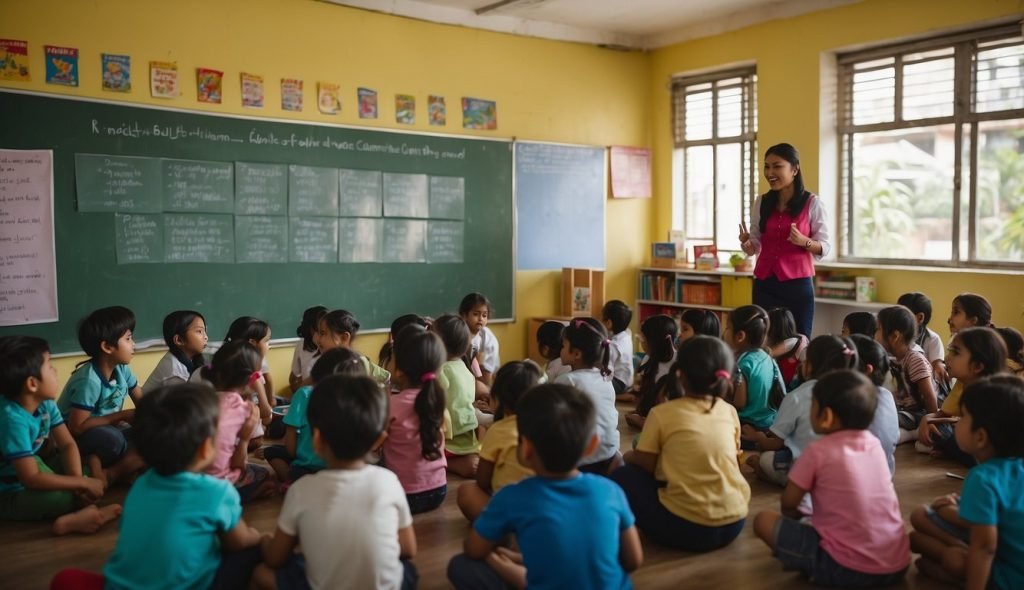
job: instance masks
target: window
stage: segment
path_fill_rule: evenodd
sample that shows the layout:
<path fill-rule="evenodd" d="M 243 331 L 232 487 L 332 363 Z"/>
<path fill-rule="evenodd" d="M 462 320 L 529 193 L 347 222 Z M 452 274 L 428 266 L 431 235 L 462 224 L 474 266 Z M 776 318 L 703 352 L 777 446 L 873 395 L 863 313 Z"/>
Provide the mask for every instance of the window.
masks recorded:
<path fill-rule="evenodd" d="M 715 244 L 720 251 L 739 250 L 738 223 L 749 218 L 748 212 L 755 194 L 758 175 L 756 141 L 756 73 L 752 67 L 706 75 L 676 78 L 672 88 L 674 119 L 674 227 L 685 229 L 687 247 L 697 244 Z"/>
<path fill-rule="evenodd" d="M 1024 262 L 1024 41 L 1018 26 L 1007 26 L 839 56 L 839 119 L 841 187 L 840 258 L 956 266 L 1018 266 Z"/>

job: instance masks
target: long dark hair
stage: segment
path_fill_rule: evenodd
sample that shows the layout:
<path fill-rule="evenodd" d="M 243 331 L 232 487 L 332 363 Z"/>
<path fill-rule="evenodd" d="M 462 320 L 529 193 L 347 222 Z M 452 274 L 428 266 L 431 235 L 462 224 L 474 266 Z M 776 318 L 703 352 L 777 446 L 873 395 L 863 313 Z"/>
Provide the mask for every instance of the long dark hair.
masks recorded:
<path fill-rule="evenodd" d="M 774 155 L 788 162 L 798 169 L 793 181 L 793 195 L 787 204 L 786 209 L 791 217 L 797 217 L 803 209 L 811 194 L 805 190 L 800 164 L 799 153 L 795 147 L 787 143 L 781 143 L 769 147 L 765 153 L 765 159 L 770 155 Z M 762 233 L 766 232 L 767 222 L 772 212 L 776 209 L 779 199 L 778 191 L 770 190 L 761 198 L 759 228 Z"/>
<path fill-rule="evenodd" d="M 648 359 L 641 374 L 640 385 L 638 393 L 637 413 L 645 416 L 656 403 L 658 391 L 664 386 L 663 380 L 656 380 L 659 364 L 673 360 L 675 353 L 675 341 L 678 334 L 678 325 L 673 317 L 665 315 L 655 315 L 646 319 L 641 325 L 641 331 L 647 343 Z"/>
<path fill-rule="evenodd" d="M 242 316 L 233 321 L 229 328 L 227 333 L 224 338 L 224 342 L 241 341 L 248 341 L 252 340 L 259 342 L 269 334 L 270 328 L 268 323 L 255 317 L 247 316 Z"/>
<path fill-rule="evenodd" d="M 328 312 L 327 308 L 323 306 L 313 306 L 304 311 L 301 322 L 297 327 L 296 331 L 296 335 L 303 339 L 302 346 L 306 352 L 314 352 L 318 349 L 313 340 L 313 335 L 316 331 L 320 319 Z"/>
<path fill-rule="evenodd" d="M 446 358 L 445 347 L 439 336 L 415 324 L 405 327 L 395 340 L 395 365 L 412 384 L 420 383 L 420 390 L 415 398 L 414 409 L 420 421 L 419 429 L 422 457 L 429 461 L 440 459 L 442 446 L 441 431 L 445 406 L 445 394 L 437 383 L 435 375 L 440 369 Z"/>
<path fill-rule="evenodd" d="M 712 397 L 712 405 L 721 397 L 725 396 L 733 389 L 731 376 L 734 364 L 734 356 L 722 340 L 710 336 L 698 335 L 682 343 L 671 373 L 672 379 L 677 382 L 684 395 L 699 396 L 703 395 Z M 674 377 L 676 372 L 681 373 L 681 378 Z"/>
<path fill-rule="evenodd" d="M 953 298 L 953 304 L 959 304 L 968 319 L 973 318 L 977 327 L 993 327 L 992 322 L 992 308 L 990 304 L 983 296 L 972 293 L 962 293 Z"/>

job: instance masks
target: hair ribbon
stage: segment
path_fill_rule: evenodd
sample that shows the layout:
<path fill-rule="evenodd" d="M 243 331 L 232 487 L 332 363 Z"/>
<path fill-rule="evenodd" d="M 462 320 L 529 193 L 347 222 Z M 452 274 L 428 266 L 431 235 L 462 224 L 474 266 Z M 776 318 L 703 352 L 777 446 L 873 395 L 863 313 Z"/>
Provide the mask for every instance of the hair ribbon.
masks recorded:
<path fill-rule="evenodd" d="M 424 384 L 428 382 L 436 379 L 436 374 L 433 372 L 427 372 L 422 375 L 420 381 Z"/>
<path fill-rule="evenodd" d="M 251 373 L 248 378 L 247 385 L 252 385 L 258 381 L 262 377 L 262 373 L 258 370 Z"/>
<path fill-rule="evenodd" d="M 731 374 L 727 371 L 723 369 L 718 369 L 714 374 L 715 376 L 720 378 L 723 379 L 731 379 Z"/>

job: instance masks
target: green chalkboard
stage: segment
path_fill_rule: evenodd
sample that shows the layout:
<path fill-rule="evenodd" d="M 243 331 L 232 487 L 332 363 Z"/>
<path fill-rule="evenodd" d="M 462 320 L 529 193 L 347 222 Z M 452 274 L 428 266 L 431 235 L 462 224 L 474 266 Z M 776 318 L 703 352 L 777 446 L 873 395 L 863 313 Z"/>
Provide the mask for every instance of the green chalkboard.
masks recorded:
<path fill-rule="evenodd" d="M 78 206 L 80 212 L 114 212 L 153 213 L 161 211 L 162 179 L 161 163 L 159 159 L 138 157 L 123 157 L 79 153 L 75 158 Z"/>
<path fill-rule="evenodd" d="M 193 308 L 205 314 L 212 341 L 220 339 L 235 316 L 252 314 L 271 323 L 275 338 L 292 336 L 305 308 L 317 304 L 354 311 L 364 329 L 385 329 L 396 316 L 411 312 L 435 315 L 455 309 L 464 294 L 477 290 L 492 298 L 496 318 L 511 319 L 514 311 L 512 144 L 507 142 L 270 121 L 246 117 L 220 116 L 0 90 L 0 103 L 8 114 L 0 134 L 5 149 L 53 149 L 59 322 L 0 328 L 0 334 L 33 334 L 47 339 L 55 352 L 77 352 L 76 323 L 92 309 L 122 304 L 136 311 L 138 341 L 159 338 L 162 318 L 172 310 Z M 460 263 L 454 224 L 430 225 L 430 179 L 436 177 L 464 179 L 463 245 Z M 198 209 L 167 209 L 166 176 L 171 167 L 192 194 L 181 202 L 200 203 Z M 315 211 L 294 211 L 290 182 L 298 177 L 317 187 L 306 195 Z M 445 203 L 434 209 L 458 220 L 454 183 L 445 180 Z M 338 170 L 380 172 L 379 206 L 371 173 L 348 184 Z M 242 220 L 241 216 L 276 217 L 274 222 Z M 259 167 L 242 178 L 242 163 Z M 300 225 L 306 239 L 295 240 L 295 225 Z M 447 241 L 430 245 L 430 233 Z M 351 198 L 338 208 L 348 185 Z M 392 178 L 388 213 L 387 175 Z M 324 257 L 332 262 L 297 262 Z M 299 177 L 290 172 L 301 166 Z"/>

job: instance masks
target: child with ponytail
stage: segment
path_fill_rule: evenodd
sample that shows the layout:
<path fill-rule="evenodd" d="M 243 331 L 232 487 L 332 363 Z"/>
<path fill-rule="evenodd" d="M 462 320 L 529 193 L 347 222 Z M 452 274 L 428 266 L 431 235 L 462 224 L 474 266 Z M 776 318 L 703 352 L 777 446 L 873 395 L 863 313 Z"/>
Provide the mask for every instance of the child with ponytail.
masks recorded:
<path fill-rule="evenodd" d="M 476 394 L 476 380 L 464 359 L 470 349 L 471 334 L 468 325 L 461 317 L 453 314 L 444 314 L 436 319 L 430 329 L 441 337 L 446 351 L 446 360 L 437 373 L 437 382 L 443 393 L 450 422 L 446 422 L 445 447 L 449 471 L 466 478 L 475 478 L 479 459 L 480 444 L 476 431 L 479 425 L 478 418 L 474 405 Z"/>
<path fill-rule="evenodd" d="M 737 374 L 732 395 L 727 398 L 737 409 L 741 423 L 749 425 L 755 430 L 766 432 L 773 422 L 778 408 L 785 394 L 785 386 L 778 366 L 765 347 L 770 324 L 768 313 L 761 307 L 754 305 L 737 307 L 727 315 L 723 339 L 736 353 Z M 746 438 L 743 442 L 744 448 L 748 450 L 755 448 L 752 441 Z"/>
<path fill-rule="evenodd" d="M 590 455 L 582 457 L 578 467 L 580 471 L 602 475 L 606 475 L 620 463 L 618 420 L 619 416 L 615 406 L 615 394 L 613 386 L 606 376 L 610 375 L 609 362 L 611 342 L 604 327 L 598 320 L 591 318 L 578 318 L 571 321 L 564 331 L 561 358 L 563 364 L 572 367 L 572 371 L 558 377 L 555 383 L 573 386 L 588 396 L 594 404 L 596 411 L 596 433 L 600 439 L 598 448 Z"/>
<path fill-rule="evenodd" d="M 648 318 L 641 324 L 641 346 L 646 354 L 639 368 L 640 382 L 635 391 L 637 401 L 636 412 L 627 416 L 627 423 L 637 428 L 642 428 L 643 420 L 659 400 L 659 394 L 664 388 L 663 378 L 668 375 L 676 356 L 676 340 L 679 333 L 679 327 L 674 318 L 666 315 L 656 315 Z"/>
<path fill-rule="evenodd" d="M 388 435 L 383 448 L 386 466 L 396 474 L 404 489 L 411 513 L 416 514 L 436 509 L 443 503 L 447 492 L 446 465 L 442 427 L 445 408 L 445 396 L 437 381 L 437 374 L 446 360 L 446 351 L 443 343 L 437 335 L 418 325 L 409 325 L 396 336 L 394 348 L 395 371 L 392 380 L 402 391 L 391 396 Z"/>
<path fill-rule="evenodd" d="M 203 355 L 208 339 L 204 317 L 199 312 L 188 310 L 180 310 L 169 313 L 164 319 L 162 328 L 164 340 L 168 347 L 168 351 L 161 359 L 142 387 L 143 395 L 162 386 L 180 384 L 188 382 L 192 372 L 201 367 L 205 362 Z"/>
<path fill-rule="evenodd" d="M 219 395 L 219 412 L 215 442 L 215 453 L 213 462 L 206 468 L 206 473 L 233 483 L 242 503 L 271 494 L 274 489 L 274 482 L 267 468 L 247 463 L 249 442 L 259 421 L 259 408 L 244 399 L 250 395 L 249 390 L 261 377 L 261 354 L 255 347 L 244 339 L 225 343 L 213 357 L 211 366 L 202 368 L 203 378 L 213 384 Z"/>
<path fill-rule="evenodd" d="M 858 358 L 855 346 L 849 339 L 831 335 L 825 335 L 814 338 L 807 347 L 806 356 L 800 368 L 804 382 L 784 397 L 768 433 L 761 432 L 748 425 L 743 426 L 743 436 L 752 441 L 761 453 L 758 459 L 750 460 L 757 474 L 762 479 L 784 487 L 787 482 L 787 475 L 793 461 L 797 459 L 809 443 L 817 439 L 810 422 L 811 393 L 819 378 L 830 371 L 844 369 L 857 369 Z"/>
<path fill-rule="evenodd" d="M 636 519 L 637 527 L 655 542 L 672 548 L 698 552 L 710 551 L 728 545 L 740 534 L 748 512 L 750 489 L 738 466 L 740 423 L 734 407 L 719 400 L 732 388 L 733 357 L 727 346 L 719 339 L 707 336 L 695 336 L 680 345 L 678 358 L 673 367 L 674 377 L 671 399 L 653 408 L 648 416 L 635 451 L 627 452 L 624 458 L 626 465 L 613 473 L 611 478 L 623 488 Z"/>

